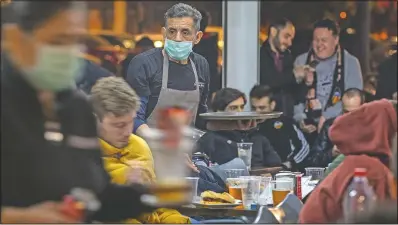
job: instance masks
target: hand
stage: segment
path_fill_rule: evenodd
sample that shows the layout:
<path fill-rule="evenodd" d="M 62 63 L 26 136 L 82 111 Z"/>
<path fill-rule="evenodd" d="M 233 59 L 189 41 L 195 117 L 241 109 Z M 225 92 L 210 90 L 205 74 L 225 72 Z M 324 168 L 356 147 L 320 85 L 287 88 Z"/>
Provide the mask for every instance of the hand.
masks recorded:
<path fill-rule="evenodd" d="M 149 168 L 148 164 L 142 161 L 135 160 L 131 160 L 126 163 L 129 167 L 130 167 L 127 173 L 127 183 L 130 184 L 135 183 L 144 184 L 148 184 L 152 183 L 155 179 L 152 174 L 149 170 Z"/>
<path fill-rule="evenodd" d="M 312 71 L 308 71 L 305 75 L 305 84 L 307 85 L 311 85 L 314 81 L 314 72 Z"/>
<path fill-rule="evenodd" d="M 187 153 L 186 155 L 186 161 L 185 161 L 188 167 L 192 169 L 194 172 L 198 173 L 200 172 L 196 166 L 192 161 L 189 155 Z"/>
<path fill-rule="evenodd" d="M 318 124 L 318 132 L 319 134 L 321 130 L 323 126 L 323 125 L 326 120 L 324 116 L 321 116 Z"/>
<path fill-rule="evenodd" d="M 397 92 L 395 92 L 392 96 L 393 101 L 394 100 L 397 100 Z"/>
<path fill-rule="evenodd" d="M 332 156 L 335 157 L 341 154 L 341 153 L 337 147 L 338 146 L 334 145 L 332 151 Z"/>
<path fill-rule="evenodd" d="M 65 215 L 61 211 L 62 207 L 62 203 L 52 202 L 49 201 L 41 203 L 25 208 L 16 208 L 6 207 L 2 208 L 2 214 L 1 219 L 2 223 L 28 223 L 32 224 L 41 223 L 80 223 L 83 221 L 78 221 Z"/>
<path fill-rule="evenodd" d="M 312 68 L 307 65 L 297 65 L 299 66 L 295 66 L 293 70 L 294 75 L 296 79 L 296 80 L 300 81 L 304 79 L 306 76 L 306 74 L 310 72 L 314 72 L 316 70 Z"/>
<path fill-rule="evenodd" d="M 301 130 L 302 130 L 307 133 L 312 133 L 316 131 L 318 129 L 315 126 L 310 124 L 311 125 L 306 125 L 303 120 L 302 122 L 301 120 L 300 125 Z"/>

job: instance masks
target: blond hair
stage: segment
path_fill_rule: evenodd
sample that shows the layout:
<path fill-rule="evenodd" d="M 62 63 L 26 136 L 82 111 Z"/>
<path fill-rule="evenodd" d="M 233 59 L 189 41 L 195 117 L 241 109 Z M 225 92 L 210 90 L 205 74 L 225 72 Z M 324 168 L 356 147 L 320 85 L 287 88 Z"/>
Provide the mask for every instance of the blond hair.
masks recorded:
<path fill-rule="evenodd" d="M 91 92 L 90 101 L 92 105 L 94 112 L 99 119 L 102 119 L 104 115 L 110 113 L 117 117 L 125 115 L 133 111 L 137 111 L 140 105 L 139 98 L 136 93 L 122 78 L 118 77 L 106 77 L 97 81 L 95 85 L 92 87 Z"/>

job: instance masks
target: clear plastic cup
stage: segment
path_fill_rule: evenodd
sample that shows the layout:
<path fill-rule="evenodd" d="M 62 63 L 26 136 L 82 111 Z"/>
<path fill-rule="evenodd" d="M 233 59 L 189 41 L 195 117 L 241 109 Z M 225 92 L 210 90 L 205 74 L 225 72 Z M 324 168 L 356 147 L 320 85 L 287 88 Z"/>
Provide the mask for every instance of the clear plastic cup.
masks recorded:
<path fill-rule="evenodd" d="M 288 194 L 293 192 L 294 190 L 294 185 L 293 181 L 285 180 L 273 180 L 270 182 L 271 186 L 272 194 L 273 204 L 275 207 L 285 199 Z"/>
<path fill-rule="evenodd" d="M 227 184 L 229 194 L 234 197 L 234 198 L 238 200 L 242 200 L 242 191 L 243 179 L 241 178 L 227 178 L 226 181 L 226 186 Z"/>
<path fill-rule="evenodd" d="M 224 170 L 224 171 L 226 175 L 226 178 L 237 178 L 243 175 L 244 171 L 244 169 L 228 169 Z"/>
<path fill-rule="evenodd" d="M 249 171 L 251 170 L 252 151 L 252 147 L 253 143 L 237 143 L 238 153 L 238 157 L 243 160 Z"/>
<path fill-rule="evenodd" d="M 259 200 L 260 192 L 261 177 L 253 176 L 251 177 L 241 177 L 242 181 L 242 203 L 244 208 L 247 209 L 251 209 L 252 205 L 257 205 Z"/>
<path fill-rule="evenodd" d="M 306 176 L 310 176 L 311 178 L 311 180 L 319 180 L 323 179 L 324 175 L 325 168 L 319 167 L 307 167 L 309 168 L 305 168 L 306 174 Z"/>
<path fill-rule="evenodd" d="M 192 198 L 192 202 L 197 202 L 198 200 L 198 182 L 199 178 L 197 177 L 187 177 L 185 178 L 191 187 L 192 193 L 191 191 Z"/>

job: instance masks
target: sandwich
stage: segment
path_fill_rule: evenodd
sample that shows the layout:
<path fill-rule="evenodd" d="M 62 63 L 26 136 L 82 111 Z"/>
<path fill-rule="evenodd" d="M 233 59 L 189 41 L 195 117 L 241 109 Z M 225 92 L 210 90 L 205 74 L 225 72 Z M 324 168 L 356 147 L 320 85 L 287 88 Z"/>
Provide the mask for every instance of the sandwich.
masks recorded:
<path fill-rule="evenodd" d="M 223 193 L 222 194 L 211 191 L 206 191 L 201 194 L 202 201 L 201 199 L 201 204 L 205 204 L 209 205 L 214 204 L 234 204 L 236 201 L 236 199 L 229 194 L 225 192 Z"/>

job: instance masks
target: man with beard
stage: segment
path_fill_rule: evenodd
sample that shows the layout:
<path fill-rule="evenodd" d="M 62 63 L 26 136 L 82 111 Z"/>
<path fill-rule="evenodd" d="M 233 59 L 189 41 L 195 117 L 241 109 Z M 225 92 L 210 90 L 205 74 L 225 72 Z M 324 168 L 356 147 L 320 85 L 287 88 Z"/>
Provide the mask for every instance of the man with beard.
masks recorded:
<path fill-rule="evenodd" d="M 305 65 L 312 64 L 316 71 L 306 73 L 300 92 L 300 103 L 295 106 L 294 111 L 294 119 L 300 124 L 300 128 L 304 131 L 310 144 L 311 145 L 326 120 L 338 116 L 342 111 L 342 106 L 341 99 L 344 91 L 350 88 L 357 88 L 362 90 L 363 85 L 360 65 L 358 59 L 339 46 L 339 39 L 340 29 L 337 23 L 329 19 L 325 19 L 315 23 L 314 26 L 312 46 L 309 52 L 298 56 L 294 64 L 297 65 Z"/>
<path fill-rule="evenodd" d="M 284 18 L 275 21 L 270 26 L 269 33 L 269 37 L 262 45 L 260 51 L 260 84 L 269 86 L 275 95 L 276 105 L 277 106 L 276 111 L 282 111 L 286 116 L 291 118 L 293 115 L 293 109 L 295 102 L 293 96 L 295 96 L 294 92 L 298 85 L 297 81 L 302 80 L 304 75 L 303 71 L 304 67 L 297 68 L 294 72 L 293 67 L 293 57 L 288 49 L 292 44 L 293 39 L 295 35 L 295 28 L 291 21 Z"/>

